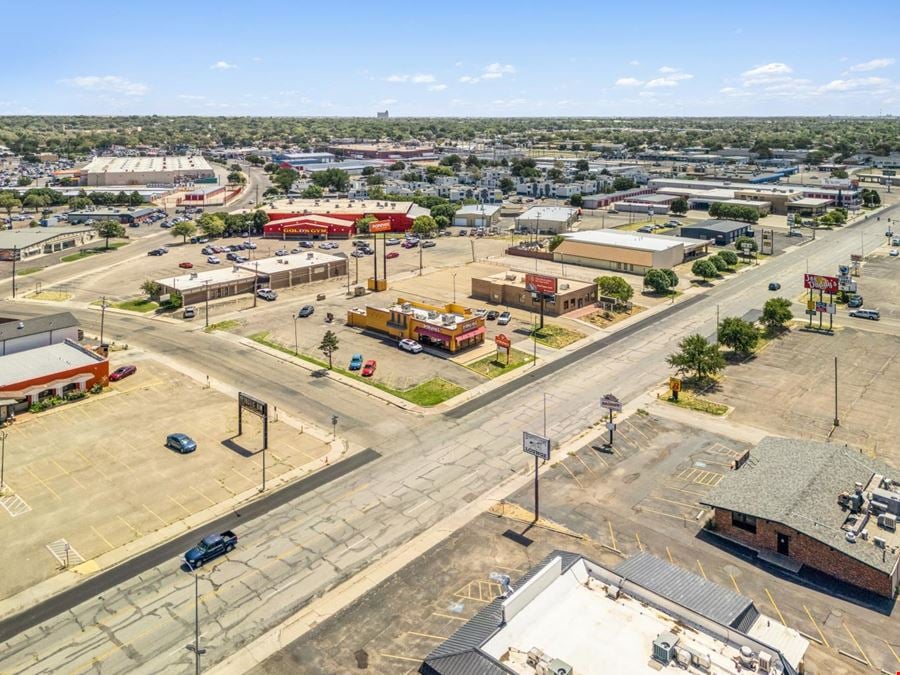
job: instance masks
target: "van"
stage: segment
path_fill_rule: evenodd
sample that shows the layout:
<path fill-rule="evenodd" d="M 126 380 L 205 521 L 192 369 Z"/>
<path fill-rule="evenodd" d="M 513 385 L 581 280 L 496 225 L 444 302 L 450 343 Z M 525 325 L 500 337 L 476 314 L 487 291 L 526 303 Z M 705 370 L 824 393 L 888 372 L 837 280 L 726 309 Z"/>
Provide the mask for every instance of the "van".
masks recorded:
<path fill-rule="evenodd" d="M 880 319 L 880 312 L 875 309 L 857 309 L 849 312 L 849 316 L 857 318 L 860 318 L 879 321 Z"/>

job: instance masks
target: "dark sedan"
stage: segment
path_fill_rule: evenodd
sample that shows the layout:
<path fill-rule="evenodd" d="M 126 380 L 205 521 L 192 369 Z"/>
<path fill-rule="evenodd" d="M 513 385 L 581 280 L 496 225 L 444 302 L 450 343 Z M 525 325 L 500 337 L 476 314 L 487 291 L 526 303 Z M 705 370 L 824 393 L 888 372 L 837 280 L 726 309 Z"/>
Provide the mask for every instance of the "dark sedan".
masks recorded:
<path fill-rule="evenodd" d="M 126 365 L 118 368 L 110 374 L 109 379 L 111 381 L 118 381 L 127 377 L 135 373 L 136 371 L 136 366 L 132 365 Z"/>

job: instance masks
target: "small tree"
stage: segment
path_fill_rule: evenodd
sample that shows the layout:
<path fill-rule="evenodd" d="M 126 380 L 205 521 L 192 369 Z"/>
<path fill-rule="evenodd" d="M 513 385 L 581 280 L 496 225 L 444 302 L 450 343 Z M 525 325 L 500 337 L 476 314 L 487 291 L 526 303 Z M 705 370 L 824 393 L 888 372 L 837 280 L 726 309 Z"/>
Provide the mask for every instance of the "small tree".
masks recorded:
<path fill-rule="evenodd" d="M 201 215 L 197 221 L 200 230 L 210 237 L 216 237 L 221 236 L 225 229 L 225 223 L 222 217 L 217 214 L 207 212 Z"/>
<path fill-rule="evenodd" d="M 329 330 L 324 335 L 318 349 L 328 357 L 329 365 L 329 370 L 332 369 L 333 361 L 333 353 L 338 351 L 339 340 L 335 333 Z"/>
<path fill-rule="evenodd" d="M 184 244 L 186 242 L 188 237 L 193 237 L 197 230 L 197 225 L 192 221 L 184 221 L 177 223 L 171 228 L 170 233 L 173 237 L 182 236 Z"/>
<path fill-rule="evenodd" d="M 669 281 L 669 288 L 674 289 L 678 286 L 679 280 L 678 276 L 672 269 L 668 268 L 663 268 L 662 271 L 667 277 Z"/>
<path fill-rule="evenodd" d="M 728 267 L 734 267 L 738 262 L 738 258 L 737 254 L 733 251 L 725 249 L 718 252 L 717 255 L 720 259 L 724 261 Z"/>
<path fill-rule="evenodd" d="M 109 242 L 110 238 L 123 237 L 125 234 L 125 230 L 119 221 L 109 219 L 100 221 L 96 226 L 96 229 L 99 235 L 105 239 L 105 248 L 109 250 Z"/>
<path fill-rule="evenodd" d="M 581 208 L 584 202 L 582 194 L 576 193 L 571 196 L 569 201 L 572 207 Z"/>
<path fill-rule="evenodd" d="M 791 310 L 791 300 L 779 297 L 769 299 L 765 302 L 762 313 L 761 320 L 771 333 L 785 329 L 786 324 L 794 317 Z"/>
<path fill-rule="evenodd" d="M 551 237 L 548 243 L 548 250 L 551 252 L 556 251 L 554 250 L 565 241 L 565 238 L 558 234 Z"/>
<path fill-rule="evenodd" d="M 152 299 L 156 299 L 160 297 L 163 289 L 162 285 L 155 281 L 148 279 L 141 284 L 141 289 L 146 295 Z"/>
<path fill-rule="evenodd" d="M 252 225 L 255 231 L 262 232 L 264 227 L 269 221 L 269 217 L 267 213 L 260 209 L 258 209 L 252 213 Z"/>
<path fill-rule="evenodd" d="M 658 294 L 664 294 L 669 292 L 671 286 L 670 279 L 663 269 L 653 268 L 649 268 L 644 277 L 644 287 L 649 288 L 654 292 Z"/>
<path fill-rule="evenodd" d="M 314 184 L 307 186 L 301 194 L 302 197 L 308 199 L 316 199 L 321 198 L 324 194 L 324 189 L 318 185 Z"/>
<path fill-rule="evenodd" d="M 753 351 L 759 342 L 759 330 L 751 323 L 736 317 L 725 317 L 719 325 L 718 334 L 719 342 L 733 350 L 736 354 L 745 355 Z"/>
<path fill-rule="evenodd" d="M 692 266 L 691 271 L 694 275 L 707 280 L 718 276 L 718 270 L 713 262 L 707 259 L 702 259 L 694 262 Z"/>
<path fill-rule="evenodd" d="M 616 300 L 616 304 L 625 303 L 629 301 L 633 295 L 634 291 L 631 285 L 621 277 L 615 276 L 603 276 L 595 279 L 599 292 L 602 296 L 614 298 Z"/>
<path fill-rule="evenodd" d="M 430 215 L 422 215 L 415 218 L 411 230 L 417 234 L 426 235 L 434 232 L 438 228 L 435 221 Z"/>
<path fill-rule="evenodd" d="M 683 339 L 679 344 L 679 351 L 668 356 L 666 362 L 680 374 L 689 373 L 697 379 L 704 379 L 721 371 L 725 365 L 724 358 L 720 352 L 717 345 L 711 343 L 705 338 L 697 333 Z"/>
<path fill-rule="evenodd" d="M 681 197 L 673 202 L 670 207 L 670 210 L 672 213 L 681 215 L 686 214 L 689 208 L 688 202 L 685 198 Z"/>
<path fill-rule="evenodd" d="M 21 208 L 23 202 L 11 193 L 5 193 L 0 195 L 0 209 L 3 209 L 7 213 L 7 218 L 11 218 L 11 213 L 14 208 Z"/>
<path fill-rule="evenodd" d="M 356 234 L 369 234 L 369 227 L 371 223 L 377 220 L 374 215 L 368 215 L 358 219 L 355 223 Z"/>
<path fill-rule="evenodd" d="M 735 242 L 734 246 L 735 250 L 742 252 L 745 244 L 749 246 L 749 251 L 755 253 L 758 249 L 756 242 L 752 237 L 743 236 L 738 238 Z"/>
<path fill-rule="evenodd" d="M 246 182 L 246 178 L 241 171 L 233 171 L 228 174 L 227 179 L 229 184 L 238 184 L 242 185 Z"/>
<path fill-rule="evenodd" d="M 718 272 L 722 272 L 727 270 L 729 266 L 726 261 L 717 254 L 708 258 L 708 261 L 712 263 L 715 267 Z"/>

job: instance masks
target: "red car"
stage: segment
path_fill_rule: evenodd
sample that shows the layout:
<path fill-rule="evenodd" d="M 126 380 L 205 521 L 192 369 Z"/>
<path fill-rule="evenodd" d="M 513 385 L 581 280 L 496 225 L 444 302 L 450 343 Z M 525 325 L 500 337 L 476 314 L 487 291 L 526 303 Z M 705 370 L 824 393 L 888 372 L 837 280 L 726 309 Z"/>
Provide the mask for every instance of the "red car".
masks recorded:
<path fill-rule="evenodd" d="M 365 362 L 365 363 L 360 374 L 364 377 L 370 377 L 374 374 L 377 365 L 375 360 L 369 360 Z"/>
<path fill-rule="evenodd" d="M 189 269 L 193 267 L 193 263 L 185 261 L 187 262 L 181 262 L 179 265 L 180 268 Z"/>
<path fill-rule="evenodd" d="M 118 381 L 135 373 L 136 371 L 136 366 L 132 365 L 126 365 L 118 368 L 110 374 L 109 379 L 111 381 Z"/>
<path fill-rule="evenodd" d="M 399 257 L 399 253 L 396 251 L 392 251 L 387 253 L 385 257 L 391 259 Z"/>

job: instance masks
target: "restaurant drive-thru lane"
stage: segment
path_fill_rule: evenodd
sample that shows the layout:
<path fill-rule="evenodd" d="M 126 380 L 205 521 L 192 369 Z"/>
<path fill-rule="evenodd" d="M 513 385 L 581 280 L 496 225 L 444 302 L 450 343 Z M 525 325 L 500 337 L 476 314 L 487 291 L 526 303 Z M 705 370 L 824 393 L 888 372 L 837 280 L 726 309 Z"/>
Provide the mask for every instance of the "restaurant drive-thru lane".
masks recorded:
<path fill-rule="evenodd" d="M 208 370 L 211 377 L 240 383 L 241 387 L 325 428 L 334 412 L 342 417 L 342 434 L 384 455 L 377 462 L 283 505 L 239 532 L 241 546 L 226 558 L 201 570 L 201 630 L 206 664 L 215 663 L 280 622 L 308 600 L 354 574 L 512 474 L 531 469 L 520 450 L 521 430 L 541 431 L 546 391 L 548 433 L 555 442 L 569 438 L 600 418 L 599 397 L 610 391 L 626 402 L 652 388 L 670 373 L 664 361 L 678 340 L 691 332 L 713 333 L 717 303 L 723 315 L 742 315 L 772 296 L 765 288 L 772 278 L 781 282 L 786 297 L 798 297 L 808 258 L 809 268 L 827 274 L 859 250 L 861 229 L 872 244 L 881 243 L 882 225 L 873 219 L 811 243 L 739 275 L 714 288 L 687 311 L 673 311 L 568 366 L 522 383 L 521 387 L 476 399 L 463 417 L 413 414 L 360 395 L 323 377 L 314 385 L 267 355 L 164 322 L 107 315 L 107 325 L 116 337 Z M 183 648 L 193 636 L 193 583 L 173 559 L 8 641 L 3 647 L 0 670 L 18 672 L 100 670 L 104 672 L 188 672 L 193 656 Z M 80 310 L 89 333 L 98 316 Z"/>

